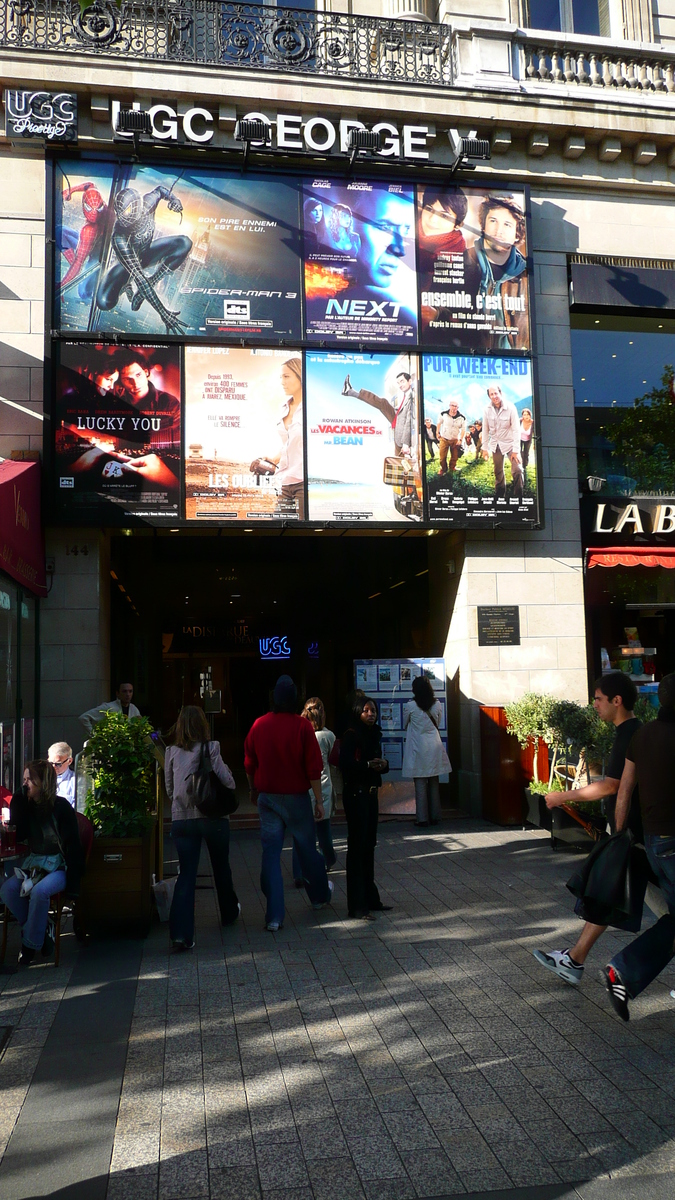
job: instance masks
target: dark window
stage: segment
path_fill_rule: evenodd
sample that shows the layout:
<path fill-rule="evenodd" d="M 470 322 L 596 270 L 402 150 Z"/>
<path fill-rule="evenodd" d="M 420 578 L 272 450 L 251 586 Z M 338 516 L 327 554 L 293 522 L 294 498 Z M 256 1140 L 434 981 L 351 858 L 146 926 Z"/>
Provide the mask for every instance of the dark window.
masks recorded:
<path fill-rule="evenodd" d="M 559 0 L 530 0 L 529 9 L 529 27 L 535 29 L 561 31 L 561 17 Z"/>
<path fill-rule="evenodd" d="M 584 34 L 596 36 L 600 36 L 600 21 L 597 0 L 573 0 L 573 18 L 574 32 L 578 34 Z"/>

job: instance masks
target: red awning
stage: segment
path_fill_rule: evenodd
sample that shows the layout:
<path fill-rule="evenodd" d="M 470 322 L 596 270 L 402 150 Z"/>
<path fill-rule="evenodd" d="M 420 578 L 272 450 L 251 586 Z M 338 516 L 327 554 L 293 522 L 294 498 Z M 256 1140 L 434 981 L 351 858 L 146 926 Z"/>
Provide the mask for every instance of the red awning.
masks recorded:
<path fill-rule="evenodd" d="M 629 567 L 656 567 L 675 568 L 675 547 L 625 547 L 616 547 L 588 548 L 587 553 L 587 568 L 602 566 L 608 568 L 620 566 Z"/>
<path fill-rule="evenodd" d="M 41 527 L 40 500 L 40 467 L 38 462 L 17 462 L 6 460 L 0 463 L 0 567 L 20 584 L 39 596 L 47 596 L 43 535 Z"/>

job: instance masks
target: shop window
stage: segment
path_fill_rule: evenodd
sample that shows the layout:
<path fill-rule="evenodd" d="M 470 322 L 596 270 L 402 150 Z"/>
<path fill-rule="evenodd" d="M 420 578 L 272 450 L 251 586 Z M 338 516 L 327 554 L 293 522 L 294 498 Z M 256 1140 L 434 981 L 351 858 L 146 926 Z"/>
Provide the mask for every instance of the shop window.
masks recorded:
<path fill-rule="evenodd" d="M 530 28 L 605 37 L 610 37 L 609 0 L 529 0 L 528 11 L 528 23 Z"/>
<path fill-rule="evenodd" d="M 623 495 L 675 493 L 675 386 L 672 379 L 675 362 L 675 321 L 666 319 L 615 318 L 574 315 L 572 319 L 571 337 L 579 478 L 593 491 Z"/>
<path fill-rule="evenodd" d="M 17 651 L 17 589 L 4 577 L 0 582 L 0 722 L 14 721 L 16 714 Z"/>

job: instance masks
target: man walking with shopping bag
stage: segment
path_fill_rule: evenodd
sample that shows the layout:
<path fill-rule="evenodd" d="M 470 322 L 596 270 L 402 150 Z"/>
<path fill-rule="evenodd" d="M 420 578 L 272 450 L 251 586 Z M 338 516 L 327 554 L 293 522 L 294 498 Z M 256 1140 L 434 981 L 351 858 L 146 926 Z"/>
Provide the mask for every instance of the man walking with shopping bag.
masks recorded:
<path fill-rule="evenodd" d="M 629 1019 L 628 1001 L 638 996 L 663 970 L 675 953 L 675 800 L 672 789 L 675 776 L 675 672 L 663 677 L 658 689 L 660 707 L 657 720 L 641 727 L 633 736 L 626 753 L 626 760 L 618 792 L 615 817 L 618 832 L 626 827 L 634 788 L 637 783 L 644 828 L 644 843 L 649 862 L 658 879 L 670 911 L 614 957 L 602 973 L 614 1009 L 625 1022 Z"/>

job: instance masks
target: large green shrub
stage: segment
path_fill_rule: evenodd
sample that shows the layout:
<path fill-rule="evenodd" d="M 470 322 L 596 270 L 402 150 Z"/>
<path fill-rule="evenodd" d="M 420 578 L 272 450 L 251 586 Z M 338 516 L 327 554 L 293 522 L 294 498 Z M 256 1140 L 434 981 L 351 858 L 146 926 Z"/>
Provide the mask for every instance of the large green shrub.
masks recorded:
<path fill-rule="evenodd" d="M 526 694 L 519 700 L 505 706 L 505 713 L 508 731 L 516 737 L 524 749 L 532 739 L 536 747 L 538 739 L 548 740 L 549 726 L 549 713 L 554 700 L 550 697 L 532 692 Z M 533 766 L 535 782 L 539 782 L 537 756 L 535 751 Z"/>
<path fill-rule="evenodd" d="M 151 822 L 150 809 L 153 802 L 154 770 L 154 748 L 151 738 L 152 727 L 147 718 L 129 719 L 119 712 L 106 712 L 96 725 L 86 745 L 85 753 L 92 780 L 85 802 L 85 813 L 94 823 L 97 835 L 115 837 L 137 837 L 142 835 Z"/>

